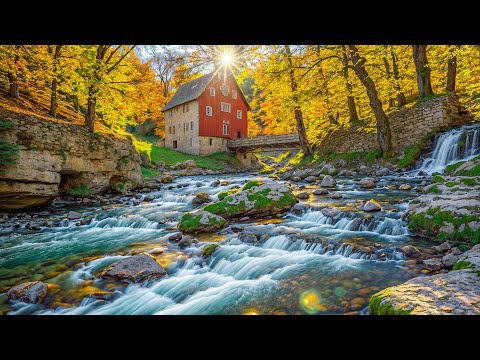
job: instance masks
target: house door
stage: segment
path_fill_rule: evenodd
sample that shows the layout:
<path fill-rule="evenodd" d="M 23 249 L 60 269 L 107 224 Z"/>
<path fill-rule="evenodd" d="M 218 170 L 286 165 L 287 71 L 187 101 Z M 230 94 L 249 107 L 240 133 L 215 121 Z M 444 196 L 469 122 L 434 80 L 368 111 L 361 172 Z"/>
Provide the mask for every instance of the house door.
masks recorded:
<path fill-rule="evenodd" d="M 177 147 L 177 141 L 173 141 L 173 148 L 176 149 Z"/>
<path fill-rule="evenodd" d="M 239 138 L 239 140 L 242 136 L 241 132 L 239 130 L 237 133 L 237 138 Z"/>

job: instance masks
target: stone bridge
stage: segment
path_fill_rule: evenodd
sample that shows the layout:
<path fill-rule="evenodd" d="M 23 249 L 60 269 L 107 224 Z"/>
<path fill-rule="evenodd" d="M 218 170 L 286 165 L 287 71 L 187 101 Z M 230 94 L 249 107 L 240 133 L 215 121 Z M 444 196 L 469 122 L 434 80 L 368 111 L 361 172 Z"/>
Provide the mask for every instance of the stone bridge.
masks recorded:
<path fill-rule="evenodd" d="M 252 152 L 257 149 L 266 150 L 286 150 L 299 147 L 300 145 L 299 137 L 298 133 L 290 133 L 292 134 L 270 135 L 263 135 L 249 138 L 231 139 L 227 141 L 227 146 L 229 150 L 235 153 L 237 157 L 244 165 L 250 166 L 257 161 Z"/>

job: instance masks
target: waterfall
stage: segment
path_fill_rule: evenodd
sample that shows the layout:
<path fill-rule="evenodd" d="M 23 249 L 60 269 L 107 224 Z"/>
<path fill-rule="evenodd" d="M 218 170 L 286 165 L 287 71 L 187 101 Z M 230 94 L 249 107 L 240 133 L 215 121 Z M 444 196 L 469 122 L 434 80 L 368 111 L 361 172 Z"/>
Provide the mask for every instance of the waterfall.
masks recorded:
<path fill-rule="evenodd" d="M 475 156 L 480 154 L 480 127 L 465 126 L 460 128 L 452 130 L 442 134 L 438 137 L 433 151 L 430 157 L 425 159 L 418 170 L 418 172 L 423 171 L 431 175 L 435 172 L 443 172 L 446 166 L 452 163 L 463 160 L 468 160 Z"/>

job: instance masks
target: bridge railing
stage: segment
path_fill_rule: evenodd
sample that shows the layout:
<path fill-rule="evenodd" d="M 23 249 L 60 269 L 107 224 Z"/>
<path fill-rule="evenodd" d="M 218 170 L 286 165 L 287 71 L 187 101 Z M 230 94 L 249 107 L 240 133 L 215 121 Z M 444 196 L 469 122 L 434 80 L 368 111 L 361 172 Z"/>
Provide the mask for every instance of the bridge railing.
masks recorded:
<path fill-rule="evenodd" d="M 294 144 L 299 142 L 299 137 L 298 133 L 294 133 L 290 134 L 270 135 L 264 135 L 248 138 L 235 139 L 231 139 L 227 141 L 227 147 L 232 148 L 244 148 L 261 147 L 265 147 L 277 145 L 282 144 Z"/>

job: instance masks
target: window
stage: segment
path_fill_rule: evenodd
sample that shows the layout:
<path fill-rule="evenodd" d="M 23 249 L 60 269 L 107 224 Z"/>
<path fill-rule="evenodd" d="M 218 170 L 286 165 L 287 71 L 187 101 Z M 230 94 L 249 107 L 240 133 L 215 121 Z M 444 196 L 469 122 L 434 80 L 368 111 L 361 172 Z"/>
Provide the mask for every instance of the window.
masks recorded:
<path fill-rule="evenodd" d="M 173 109 L 169 110 L 169 117 L 172 118 L 173 116 L 173 110 L 171 110 Z"/>
<path fill-rule="evenodd" d="M 237 134 L 237 138 L 240 138 L 238 139 L 242 138 L 242 135 L 240 131 L 238 131 Z"/>
<path fill-rule="evenodd" d="M 173 148 L 176 149 L 177 147 L 177 141 L 173 141 Z"/>
<path fill-rule="evenodd" d="M 184 133 L 187 129 L 187 125 L 186 127 L 187 123 L 183 123 L 184 127 L 183 125 L 184 129 Z"/>
<path fill-rule="evenodd" d="M 216 88 L 212 87 L 210 89 L 210 96 L 215 96 L 215 89 Z"/>
<path fill-rule="evenodd" d="M 191 129 L 192 131 L 194 127 L 194 123 L 192 120 L 190 124 L 191 125 Z"/>
<path fill-rule="evenodd" d="M 229 135 L 229 125 L 227 124 L 223 124 L 223 135 Z"/>
<path fill-rule="evenodd" d="M 173 127 L 169 126 L 169 134 L 173 133 L 172 132 L 172 128 Z"/>
<path fill-rule="evenodd" d="M 230 113 L 231 111 L 231 105 L 228 103 L 221 102 L 221 111 L 224 112 Z"/>
<path fill-rule="evenodd" d="M 218 71 L 217 77 L 220 81 L 221 79 L 221 75 L 223 75 L 219 72 Z"/>
<path fill-rule="evenodd" d="M 213 142 L 211 137 L 209 140 L 209 145 L 212 146 Z"/>
<path fill-rule="evenodd" d="M 237 91 L 236 90 L 232 90 L 232 99 L 237 99 Z"/>
<path fill-rule="evenodd" d="M 189 111 L 189 104 L 183 104 L 183 111 L 184 113 Z"/>
<path fill-rule="evenodd" d="M 237 110 L 237 119 L 242 119 L 242 110 Z"/>
<path fill-rule="evenodd" d="M 175 125 L 173 125 L 172 131 L 173 129 L 173 134 L 175 134 Z"/>
<path fill-rule="evenodd" d="M 193 138 L 190 138 L 190 146 L 193 146 Z"/>
<path fill-rule="evenodd" d="M 212 110 L 212 106 L 206 106 L 206 115 L 208 116 L 212 116 L 213 111 Z"/>

